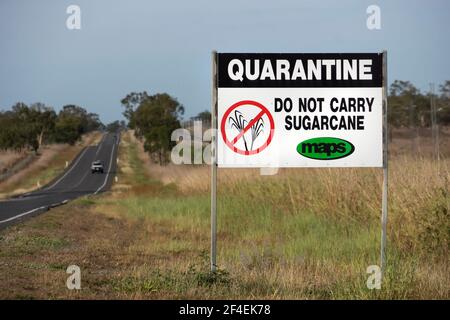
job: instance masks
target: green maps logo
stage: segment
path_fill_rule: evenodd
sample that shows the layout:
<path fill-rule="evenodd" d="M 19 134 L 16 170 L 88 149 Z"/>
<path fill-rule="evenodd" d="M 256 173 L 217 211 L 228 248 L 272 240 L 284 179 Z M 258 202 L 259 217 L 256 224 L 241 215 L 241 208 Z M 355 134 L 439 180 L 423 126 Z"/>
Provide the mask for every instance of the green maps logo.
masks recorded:
<path fill-rule="evenodd" d="M 337 138 L 327 137 L 320 137 L 306 140 L 298 144 L 297 148 L 297 152 L 303 156 L 311 159 L 322 160 L 331 160 L 343 158 L 348 156 L 354 152 L 355 148 L 353 144 L 345 140 Z"/>

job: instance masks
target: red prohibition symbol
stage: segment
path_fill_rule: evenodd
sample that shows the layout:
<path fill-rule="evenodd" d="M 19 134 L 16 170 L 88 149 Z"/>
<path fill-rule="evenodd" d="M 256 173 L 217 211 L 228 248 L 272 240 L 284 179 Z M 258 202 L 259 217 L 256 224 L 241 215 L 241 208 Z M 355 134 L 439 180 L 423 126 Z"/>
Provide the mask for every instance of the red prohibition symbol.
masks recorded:
<path fill-rule="evenodd" d="M 236 103 L 229 107 L 225 113 L 222 119 L 221 124 L 221 131 L 222 137 L 227 146 L 232 150 L 237 153 L 243 155 L 253 155 L 259 153 L 265 149 L 271 142 L 273 137 L 274 131 L 274 121 L 272 116 L 268 109 L 265 106 L 258 102 L 250 100 L 244 100 Z M 244 150 L 237 147 L 235 145 L 254 124 L 265 115 L 268 117 L 270 126 L 270 133 L 267 139 L 263 145 L 254 150 Z M 237 108 L 244 105 L 250 105 L 259 108 L 260 112 L 241 130 L 237 136 L 231 139 L 228 137 L 225 128 L 226 122 L 229 117 L 231 112 Z"/>

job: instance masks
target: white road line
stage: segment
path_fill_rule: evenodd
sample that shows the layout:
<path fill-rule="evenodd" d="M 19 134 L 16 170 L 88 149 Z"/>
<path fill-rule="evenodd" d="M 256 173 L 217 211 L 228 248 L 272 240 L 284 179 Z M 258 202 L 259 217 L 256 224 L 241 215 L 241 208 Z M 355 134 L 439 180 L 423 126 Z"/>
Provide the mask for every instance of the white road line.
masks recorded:
<path fill-rule="evenodd" d="M 97 150 L 95 156 L 96 158 L 100 150 L 101 149 L 106 136 L 106 134 L 104 134 L 101 141 L 100 142 L 97 146 Z"/>
<path fill-rule="evenodd" d="M 102 139 L 100 143 L 98 144 L 96 153 L 93 160 L 97 160 L 97 155 L 98 155 L 101 148 L 103 147 L 104 141 L 107 135 L 105 134 L 104 134 Z M 81 185 L 85 178 L 88 176 L 89 172 L 90 171 L 87 171 L 82 178 L 77 184 L 78 185 L 73 186 L 70 190 L 72 190 L 76 188 Z"/>
<path fill-rule="evenodd" d="M 106 175 L 105 181 L 104 182 L 97 190 L 94 194 L 95 195 L 106 185 L 111 168 L 113 160 L 114 150 L 116 145 L 117 144 L 113 143 L 113 146 L 111 154 L 110 161 L 109 165 L 108 172 Z"/>
<path fill-rule="evenodd" d="M 0 220 L 0 224 L 2 224 L 19 218 L 40 210 L 53 207 L 57 205 L 64 204 L 65 204 L 70 200 L 64 200 L 64 201 L 56 203 L 46 206 L 42 206 L 17 215 L 4 220 Z M 113 144 L 113 148 L 111 154 L 109 166 L 108 171 L 108 173 L 104 182 L 102 185 L 94 194 L 96 194 L 106 185 L 108 178 L 109 173 L 111 169 L 112 163 L 112 159 L 113 157 L 116 144 Z M 71 168 L 59 179 L 53 185 L 46 189 L 47 191 L 55 185 L 62 179 L 76 166 L 80 159 L 81 159 L 88 148 L 87 146 L 86 148 Z"/>
<path fill-rule="evenodd" d="M 67 172 L 54 183 L 50 186 L 43 190 L 49 190 L 51 189 L 63 179 L 67 174 L 71 172 L 73 168 L 75 168 L 78 163 L 82 158 L 86 152 L 89 148 L 88 145 L 83 152 L 70 169 L 66 171 Z"/>
<path fill-rule="evenodd" d="M 58 205 L 62 204 L 66 204 L 70 200 L 64 200 L 64 201 L 51 204 L 51 205 L 39 207 L 19 214 L 4 220 L 0 220 L 0 224 L 15 220 L 19 218 L 42 209 L 51 208 Z M 86 152 L 88 148 L 89 147 L 86 147 L 83 152 L 77 160 L 73 165 L 65 174 L 49 187 L 44 190 L 49 190 L 55 186 L 60 181 L 75 167 Z M 96 189 L 98 190 L 93 194 L 97 194 L 99 190 L 103 188 L 108 180 L 109 171 L 111 170 L 112 158 L 114 154 L 114 150 L 115 144 L 113 144 L 113 148 L 111 154 L 111 158 L 109 161 L 109 166 L 105 181 L 100 188 Z M 106 135 L 104 135 L 102 140 L 99 144 L 96 154 L 97 155 L 100 148 L 101 148 Z"/>
<path fill-rule="evenodd" d="M 29 214 L 42 209 L 46 208 L 48 206 L 41 206 L 43 207 L 36 208 L 26 212 L 20 214 L 9 218 L 4 220 L 1 220 L 0 223 L 1 224 L 14 220 L 21 217 Z"/>
<path fill-rule="evenodd" d="M 97 150 L 94 157 L 94 161 L 97 160 L 97 156 L 100 150 L 103 145 L 103 143 L 105 139 L 106 135 L 104 135 L 101 141 L 97 146 Z M 86 172 L 79 182 L 69 190 L 72 190 L 76 188 L 80 185 L 81 185 L 84 180 L 87 176 L 89 172 L 90 171 L 86 171 Z"/>
<path fill-rule="evenodd" d="M 59 179 L 53 184 L 49 187 L 44 190 L 49 190 L 52 188 L 64 178 L 78 163 L 81 158 L 82 158 L 84 154 L 87 150 L 89 146 L 86 146 L 85 150 L 84 151 L 77 160 L 71 168 Z M 99 150 L 101 147 L 106 135 L 103 135 L 102 139 L 101 140 L 97 146 L 97 150 L 96 155 L 97 155 Z"/>
<path fill-rule="evenodd" d="M 50 208 L 60 205 L 68 203 L 69 200 L 66 199 L 61 202 L 59 202 L 49 205 L 39 207 L 17 215 L 4 220 L 1 220 L 0 223 L 1 224 L 17 219 L 21 217 L 32 213 L 39 210 L 43 209 Z"/>

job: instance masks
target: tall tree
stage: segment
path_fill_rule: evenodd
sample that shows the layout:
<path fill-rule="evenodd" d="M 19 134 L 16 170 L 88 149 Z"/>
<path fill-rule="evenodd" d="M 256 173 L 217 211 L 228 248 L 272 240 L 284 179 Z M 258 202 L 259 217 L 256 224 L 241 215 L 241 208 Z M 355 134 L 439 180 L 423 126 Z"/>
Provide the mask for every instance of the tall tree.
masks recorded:
<path fill-rule="evenodd" d="M 133 92 L 129 93 L 126 97 L 121 100 L 121 104 L 125 109 L 123 113 L 123 114 L 128 121 L 128 125 L 131 129 L 135 127 L 134 114 L 138 106 L 145 100 L 149 98 L 149 96 L 146 91 L 142 91 L 144 92 Z"/>
<path fill-rule="evenodd" d="M 416 88 L 413 84 L 408 81 L 395 80 L 390 87 L 388 100 L 389 110 L 389 123 L 396 127 L 409 127 L 411 124 L 423 126 L 429 125 L 429 106 L 427 97 L 421 94 L 420 90 Z"/>
<path fill-rule="evenodd" d="M 88 124 L 89 124 L 87 112 L 84 108 L 74 105 L 65 105 L 59 113 L 58 116 L 55 127 L 56 136 L 56 140 L 59 142 L 73 144 L 81 138 L 82 134 L 88 132 Z"/>
<path fill-rule="evenodd" d="M 165 93 L 149 96 L 143 100 L 133 114 L 136 135 L 145 139 L 144 147 L 161 165 L 167 162 L 169 153 L 174 144 L 171 140 L 171 134 L 175 129 L 180 128 L 180 117 L 184 112 L 184 108 L 176 99 Z"/>
<path fill-rule="evenodd" d="M 35 103 L 30 106 L 30 125 L 36 136 L 37 144 L 37 148 L 41 147 L 47 136 L 49 136 L 54 131 L 56 118 L 57 116 L 53 108 L 49 107 L 42 103 Z"/>
<path fill-rule="evenodd" d="M 85 128 L 87 132 L 89 132 L 100 129 L 103 125 L 103 124 L 100 119 L 98 114 L 94 113 L 88 113 L 86 116 L 87 120 L 87 124 L 86 128 Z"/>

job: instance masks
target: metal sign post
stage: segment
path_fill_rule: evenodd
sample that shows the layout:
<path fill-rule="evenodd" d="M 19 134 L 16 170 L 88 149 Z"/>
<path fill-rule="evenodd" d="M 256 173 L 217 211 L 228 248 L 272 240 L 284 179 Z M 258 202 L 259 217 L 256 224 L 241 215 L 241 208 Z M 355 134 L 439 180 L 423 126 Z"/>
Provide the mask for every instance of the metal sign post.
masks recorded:
<path fill-rule="evenodd" d="M 385 272 L 386 262 L 386 254 L 387 230 L 386 232 L 387 224 L 388 202 L 388 129 L 387 114 L 388 110 L 387 97 L 387 51 L 383 51 L 383 66 L 382 70 L 383 74 L 383 129 L 383 178 L 382 201 L 382 212 L 381 223 L 382 227 L 381 242 L 381 276 L 383 276 Z"/>
<path fill-rule="evenodd" d="M 211 140 L 211 255 L 210 262 L 211 272 L 215 272 L 217 266 L 216 261 L 217 251 L 216 253 L 217 245 L 217 52 L 213 50 L 212 55 L 212 97 L 211 120 L 212 131 Z"/>

